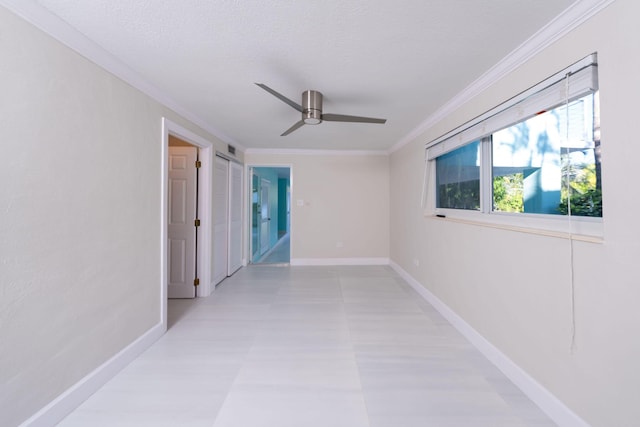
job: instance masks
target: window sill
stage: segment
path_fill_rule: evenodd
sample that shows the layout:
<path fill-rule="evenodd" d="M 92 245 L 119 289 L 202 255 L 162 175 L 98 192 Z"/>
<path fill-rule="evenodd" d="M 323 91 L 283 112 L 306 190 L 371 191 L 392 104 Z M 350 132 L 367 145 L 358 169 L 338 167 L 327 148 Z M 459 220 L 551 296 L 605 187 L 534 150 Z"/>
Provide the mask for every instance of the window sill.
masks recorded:
<path fill-rule="evenodd" d="M 508 216 L 482 214 L 478 212 L 457 212 L 451 216 L 445 212 L 439 212 L 435 213 L 424 211 L 425 218 L 436 220 L 463 224 L 530 234 L 562 239 L 602 244 L 604 241 L 603 235 L 595 235 L 579 233 L 572 233 L 565 231 L 543 228 L 529 227 L 511 224 L 504 220 Z M 590 223 L 601 229 L 602 225 L 602 220 L 592 221 L 586 221 L 581 217 L 579 218 L 573 217 L 573 223 L 578 224 L 585 222 Z M 546 220 L 564 225 L 565 230 L 571 225 L 567 217 L 562 217 L 561 220 Z M 491 221 L 477 218 L 478 216 L 491 217 Z M 519 218 L 531 221 L 536 219 L 528 218 Z M 513 216 L 510 216 L 513 221 Z"/>

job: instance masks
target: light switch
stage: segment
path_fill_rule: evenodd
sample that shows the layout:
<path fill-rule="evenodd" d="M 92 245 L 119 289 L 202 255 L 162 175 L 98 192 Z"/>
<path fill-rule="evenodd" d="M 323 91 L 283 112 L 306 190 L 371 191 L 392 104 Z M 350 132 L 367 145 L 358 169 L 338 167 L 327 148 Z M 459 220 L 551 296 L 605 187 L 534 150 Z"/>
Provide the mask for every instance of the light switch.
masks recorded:
<path fill-rule="evenodd" d="M 297 206 L 301 207 L 304 206 L 304 200 L 302 199 L 298 199 L 297 202 Z"/>

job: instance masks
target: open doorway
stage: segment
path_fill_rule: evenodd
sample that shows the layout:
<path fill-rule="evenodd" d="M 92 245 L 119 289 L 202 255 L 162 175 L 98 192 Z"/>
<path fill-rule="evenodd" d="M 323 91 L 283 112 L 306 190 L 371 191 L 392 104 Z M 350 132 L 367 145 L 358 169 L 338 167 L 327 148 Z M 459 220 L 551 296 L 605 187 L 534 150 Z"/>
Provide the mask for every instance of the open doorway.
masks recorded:
<path fill-rule="evenodd" d="M 197 297 L 198 273 L 198 229 L 200 220 L 198 215 L 199 153 L 199 148 L 173 135 L 169 135 L 168 160 L 168 217 L 167 221 L 168 249 L 168 298 L 193 298 Z"/>
<path fill-rule="evenodd" d="M 288 264 L 290 260 L 290 244 L 291 230 L 290 211 L 291 189 L 291 167 L 254 166 L 250 168 L 251 186 L 251 226 L 250 259 L 252 264 Z"/>
<path fill-rule="evenodd" d="M 211 281 L 212 259 L 211 255 L 212 243 L 211 221 L 212 211 L 212 181 L 213 147 L 212 143 L 187 129 L 163 117 L 162 124 L 162 141 L 161 208 L 160 240 L 161 244 L 160 287 L 160 309 L 161 321 L 165 330 L 168 324 L 167 320 L 170 274 L 170 251 L 181 252 L 180 244 L 172 249 L 169 238 L 170 194 L 169 165 L 170 138 L 174 145 L 178 139 L 182 141 L 176 144 L 196 149 L 198 153 L 197 161 L 200 167 L 198 171 L 198 182 L 196 191 L 198 208 L 193 211 L 197 213 L 197 218 L 190 218 L 191 214 L 184 214 L 185 222 L 191 227 L 196 229 L 197 241 L 197 250 L 194 254 L 194 266 L 192 270 L 190 261 L 184 263 L 186 271 L 191 271 L 195 272 L 191 290 L 193 294 L 186 297 L 210 295 L 213 288 Z M 195 227 L 198 219 L 200 219 L 199 226 Z"/>

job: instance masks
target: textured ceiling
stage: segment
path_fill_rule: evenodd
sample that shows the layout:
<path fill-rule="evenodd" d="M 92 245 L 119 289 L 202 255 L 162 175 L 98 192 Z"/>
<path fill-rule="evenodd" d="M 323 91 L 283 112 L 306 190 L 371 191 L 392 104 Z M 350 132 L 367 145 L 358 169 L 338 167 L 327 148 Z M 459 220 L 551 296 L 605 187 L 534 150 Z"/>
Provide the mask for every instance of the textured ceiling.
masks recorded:
<path fill-rule="evenodd" d="M 439 108 L 569 6 L 573 0 L 357 0 L 289 1 L 281 0 L 164 0 L 35 0 L 42 6 L 65 21 L 116 57 L 187 110 L 224 135 L 228 142 L 251 148 L 387 150 L 407 135 Z M 256 86 L 254 82 L 264 83 L 295 101 L 300 102 L 301 92 L 308 89 L 320 90 L 324 95 L 324 112 L 388 118 L 386 125 L 325 122 L 317 126 L 306 126 L 286 137 L 278 136 L 300 118 L 300 113 Z"/>

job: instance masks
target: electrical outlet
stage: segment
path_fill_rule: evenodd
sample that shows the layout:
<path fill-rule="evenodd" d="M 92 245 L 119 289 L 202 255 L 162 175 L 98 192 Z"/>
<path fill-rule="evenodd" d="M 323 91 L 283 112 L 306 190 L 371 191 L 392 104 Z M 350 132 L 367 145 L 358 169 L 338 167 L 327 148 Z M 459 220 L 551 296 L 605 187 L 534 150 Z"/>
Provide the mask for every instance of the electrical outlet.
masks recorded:
<path fill-rule="evenodd" d="M 342 248 L 344 245 L 345 244 L 341 241 L 339 241 L 336 243 L 336 247 L 338 248 Z"/>
<path fill-rule="evenodd" d="M 413 262 L 415 266 L 419 266 L 420 264 L 420 262 L 416 257 L 413 261 Z"/>

